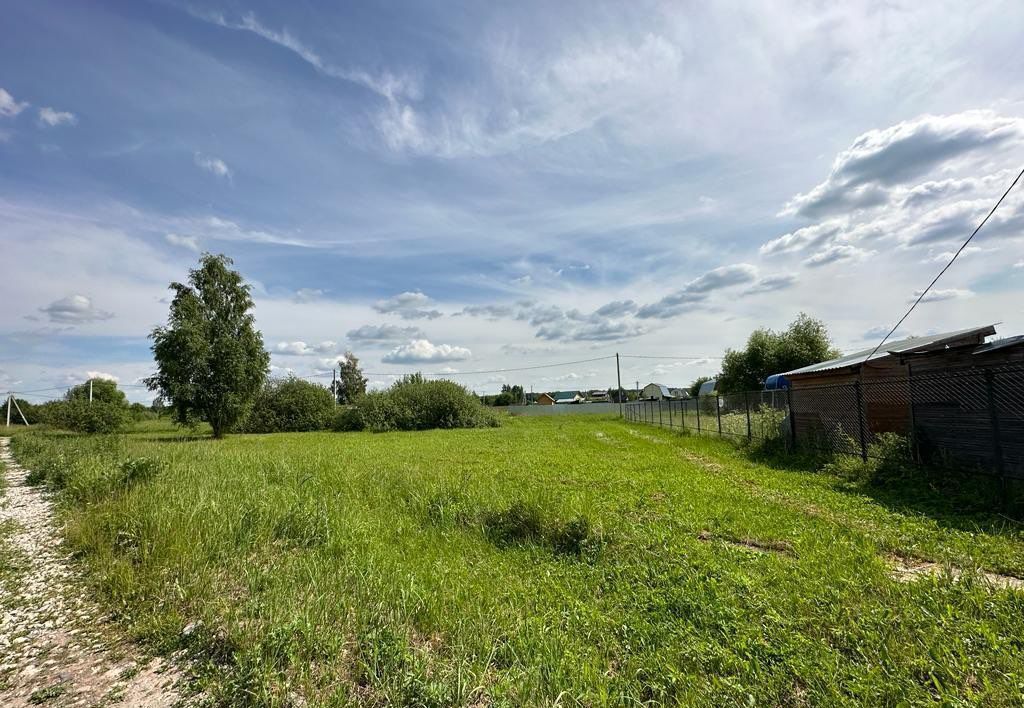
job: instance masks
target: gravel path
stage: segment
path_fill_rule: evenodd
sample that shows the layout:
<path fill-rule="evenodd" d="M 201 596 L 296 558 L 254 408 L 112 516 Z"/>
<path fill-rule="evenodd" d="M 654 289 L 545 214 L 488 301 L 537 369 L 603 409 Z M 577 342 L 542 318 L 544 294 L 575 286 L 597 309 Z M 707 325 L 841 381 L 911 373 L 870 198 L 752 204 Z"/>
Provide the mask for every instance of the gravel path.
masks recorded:
<path fill-rule="evenodd" d="M 159 659 L 141 659 L 137 648 L 126 641 L 106 619 L 98 606 L 87 598 L 84 587 L 71 566 L 55 525 L 52 504 L 40 488 L 25 484 L 28 471 L 16 464 L 10 453 L 9 438 L 0 438 L 0 467 L 4 468 L 5 485 L 0 513 L 0 699 L 2 706 L 171 706 L 181 702 L 176 687 L 181 676 Z"/>

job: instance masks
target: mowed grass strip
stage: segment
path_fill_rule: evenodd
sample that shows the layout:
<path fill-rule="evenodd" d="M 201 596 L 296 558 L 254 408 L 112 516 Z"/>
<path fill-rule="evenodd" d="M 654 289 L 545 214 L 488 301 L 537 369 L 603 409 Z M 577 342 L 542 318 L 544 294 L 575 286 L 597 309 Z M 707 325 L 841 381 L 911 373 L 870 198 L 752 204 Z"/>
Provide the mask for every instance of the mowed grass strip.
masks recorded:
<path fill-rule="evenodd" d="M 20 460 L 63 489 L 68 535 L 104 596 L 137 634 L 168 650 L 184 646 L 202 659 L 207 691 L 224 702 L 285 705 L 299 695 L 313 704 L 517 705 L 674 703 L 700 705 L 1019 704 L 1024 696 L 1024 593 L 990 587 L 974 569 L 1024 575 L 1024 537 L 1020 526 L 994 515 L 921 514 L 846 487 L 835 477 L 756 464 L 729 442 L 683 436 L 645 426 L 589 417 L 511 419 L 497 429 L 382 434 L 316 433 L 193 439 L 151 425 L 125 437 L 92 439 L 48 433 L 21 434 L 13 443 Z M 936 561 L 965 570 L 906 583 L 891 578 L 892 554 Z"/>

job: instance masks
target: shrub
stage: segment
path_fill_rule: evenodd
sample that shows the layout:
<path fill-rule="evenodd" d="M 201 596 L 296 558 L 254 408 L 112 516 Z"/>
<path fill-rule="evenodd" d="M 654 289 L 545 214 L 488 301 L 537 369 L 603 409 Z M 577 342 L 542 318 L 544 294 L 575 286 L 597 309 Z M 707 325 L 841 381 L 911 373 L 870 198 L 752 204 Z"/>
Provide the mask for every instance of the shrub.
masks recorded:
<path fill-rule="evenodd" d="M 335 412 L 335 403 L 331 393 L 326 387 L 292 377 L 268 382 L 257 396 L 252 407 L 239 428 L 239 432 L 258 433 L 315 431 L 329 429 Z"/>
<path fill-rule="evenodd" d="M 366 427 L 363 421 L 360 410 L 354 406 L 347 405 L 338 409 L 331 422 L 331 429 L 340 432 L 345 432 L 362 430 Z"/>
<path fill-rule="evenodd" d="M 440 428 L 466 428 L 496 426 L 499 422 L 492 412 L 488 411 L 471 392 L 455 382 L 444 380 L 429 381 L 418 375 L 404 377 L 385 391 L 371 392 L 357 399 L 352 410 L 340 414 L 335 420 L 335 428 L 346 430 L 370 430 L 376 432 L 395 430 L 422 430 Z"/>
<path fill-rule="evenodd" d="M 91 403 L 86 400 L 72 399 L 55 404 L 50 412 L 48 423 L 74 432 L 91 433 L 114 433 L 122 431 L 131 423 L 131 415 L 127 406 L 122 404 L 95 400 Z"/>
<path fill-rule="evenodd" d="M 855 455 L 837 455 L 824 466 L 825 470 L 850 480 L 879 485 L 904 481 L 922 474 L 922 468 L 914 462 L 910 438 L 893 433 L 880 433 L 868 447 L 868 457 L 866 461 Z"/>

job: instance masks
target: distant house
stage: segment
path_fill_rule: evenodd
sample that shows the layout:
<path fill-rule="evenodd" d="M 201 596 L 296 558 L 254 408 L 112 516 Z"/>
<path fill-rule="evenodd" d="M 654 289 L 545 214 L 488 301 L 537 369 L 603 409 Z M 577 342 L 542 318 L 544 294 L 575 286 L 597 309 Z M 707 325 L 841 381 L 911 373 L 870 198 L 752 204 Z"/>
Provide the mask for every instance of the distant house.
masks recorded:
<path fill-rule="evenodd" d="M 609 391 L 605 390 L 590 390 L 587 395 L 587 400 L 593 402 L 606 402 L 610 401 Z"/>
<path fill-rule="evenodd" d="M 655 383 L 650 383 L 641 389 L 640 398 L 644 400 L 659 400 L 676 399 L 681 397 L 681 390 L 677 388 L 671 388 L 663 384 Z"/>
<path fill-rule="evenodd" d="M 560 391 L 551 394 L 555 404 L 575 404 L 582 403 L 586 398 L 578 391 Z"/>
<path fill-rule="evenodd" d="M 541 393 L 536 399 L 536 404 L 541 405 L 553 405 L 555 402 L 555 398 L 551 395 L 547 393 Z"/>

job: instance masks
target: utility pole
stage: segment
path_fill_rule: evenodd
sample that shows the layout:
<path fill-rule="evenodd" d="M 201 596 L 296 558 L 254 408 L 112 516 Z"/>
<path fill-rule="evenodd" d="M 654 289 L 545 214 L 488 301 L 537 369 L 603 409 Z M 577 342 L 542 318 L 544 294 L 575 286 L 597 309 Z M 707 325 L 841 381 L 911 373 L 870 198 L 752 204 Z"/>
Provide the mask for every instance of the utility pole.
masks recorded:
<path fill-rule="evenodd" d="M 335 408 L 338 404 L 337 377 L 337 369 L 332 366 L 332 393 L 334 400 Z"/>
<path fill-rule="evenodd" d="M 91 404 L 93 400 L 93 380 L 89 378 L 89 403 Z"/>
<path fill-rule="evenodd" d="M 7 405 L 6 423 L 6 427 L 10 427 L 11 409 L 11 404 L 13 399 L 13 395 L 9 394 Z"/>
<path fill-rule="evenodd" d="M 639 382 L 638 379 L 635 383 L 636 387 L 636 400 L 640 400 L 640 393 Z"/>
<path fill-rule="evenodd" d="M 623 393 L 621 383 L 620 358 L 618 351 L 616 353 L 616 362 L 618 394 L 617 396 L 619 403 L 619 408 L 620 418 L 623 418 L 623 406 L 622 395 Z"/>
<path fill-rule="evenodd" d="M 26 417 L 22 411 L 16 399 L 14 399 L 13 394 L 9 397 L 9 401 L 13 401 L 15 409 L 16 409 L 24 424 L 27 428 L 30 425 Z"/>

